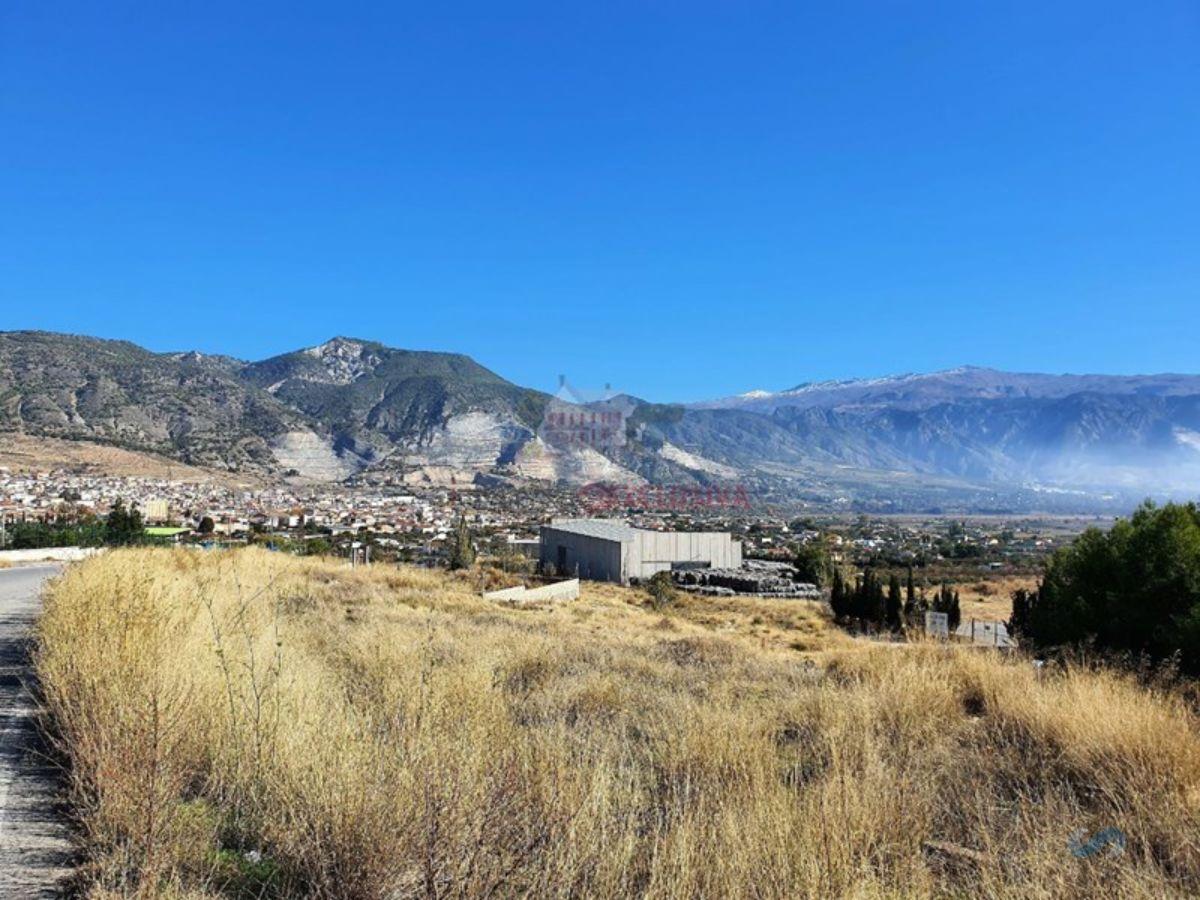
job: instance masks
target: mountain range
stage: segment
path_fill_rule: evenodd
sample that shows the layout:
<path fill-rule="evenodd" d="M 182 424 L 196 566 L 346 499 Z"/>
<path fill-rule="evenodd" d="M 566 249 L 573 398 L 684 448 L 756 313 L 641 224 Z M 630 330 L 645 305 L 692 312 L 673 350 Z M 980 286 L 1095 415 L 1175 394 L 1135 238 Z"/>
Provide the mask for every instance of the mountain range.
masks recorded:
<path fill-rule="evenodd" d="M 1041 375 L 966 367 L 935 373 L 804 384 L 779 392 L 756 391 L 699 404 L 655 404 L 624 395 L 583 400 L 565 387 L 555 396 L 516 385 L 461 354 L 393 349 L 374 341 L 337 337 L 317 346 L 254 362 L 190 352 L 156 353 L 127 342 L 40 332 L 0 332 L 0 431 L 109 444 L 166 455 L 192 464 L 292 478 L 339 480 L 354 476 L 426 480 L 472 478 L 581 484 L 595 481 L 697 485 L 737 481 L 770 498 L 897 509 L 1047 506 L 1047 498 L 1070 497 L 1080 509 L 1140 494 L 1189 495 L 1200 489 L 1200 375 Z M 617 431 L 596 441 L 595 422 L 620 420 Z"/>

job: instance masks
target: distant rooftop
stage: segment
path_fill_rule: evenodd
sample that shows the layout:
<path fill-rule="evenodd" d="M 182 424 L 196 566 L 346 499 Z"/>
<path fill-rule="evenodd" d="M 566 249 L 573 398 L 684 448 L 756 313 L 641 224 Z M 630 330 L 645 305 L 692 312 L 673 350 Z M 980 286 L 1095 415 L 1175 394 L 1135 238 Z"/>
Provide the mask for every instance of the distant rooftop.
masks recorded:
<path fill-rule="evenodd" d="M 574 519 L 570 520 L 552 521 L 547 527 L 562 531 L 610 540 L 621 541 L 633 540 L 638 532 L 620 520 L 606 519 Z"/>

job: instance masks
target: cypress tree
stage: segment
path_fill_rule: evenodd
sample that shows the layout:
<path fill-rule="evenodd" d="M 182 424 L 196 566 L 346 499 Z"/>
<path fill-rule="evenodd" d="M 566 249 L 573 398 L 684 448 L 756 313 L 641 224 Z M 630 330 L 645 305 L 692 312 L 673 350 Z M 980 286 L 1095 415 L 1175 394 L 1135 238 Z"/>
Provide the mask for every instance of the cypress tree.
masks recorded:
<path fill-rule="evenodd" d="M 850 614 L 853 619 L 858 620 L 860 624 L 867 618 L 867 604 L 865 587 L 869 572 L 863 576 L 856 577 L 850 605 Z"/>
<path fill-rule="evenodd" d="M 835 569 L 831 591 L 830 605 L 836 621 L 844 621 L 849 611 L 849 607 L 844 580 L 840 569 Z"/>
<path fill-rule="evenodd" d="M 464 514 L 460 514 L 450 552 L 449 567 L 453 570 L 468 568 L 475 562 L 475 551 L 471 539 L 471 535 Z"/>
<path fill-rule="evenodd" d="M 1022 588 L 1014 592 L 1012 596 L 1012 614 L 1007 623 L 1008 631 L 1015 636 L 1022 636 L 1028 634 L 1038 595 L 1037 590 L 1029 591 Z"/>
<path fill-rule="evenodd" d="M 948 582 L 943 581 L 938 591 L 935 595 L 933 606 L 933 611 L 941 613 L 949 613 L 951 594 Z"/>
<path fill-rule="evenodd" d="M 900 582 L 898 576 L 893 573 L 889 581 L 885 618 L 887 627 L 894 631 L 899 631 L 901 626 L 901 619 L 902 607 Z"/>

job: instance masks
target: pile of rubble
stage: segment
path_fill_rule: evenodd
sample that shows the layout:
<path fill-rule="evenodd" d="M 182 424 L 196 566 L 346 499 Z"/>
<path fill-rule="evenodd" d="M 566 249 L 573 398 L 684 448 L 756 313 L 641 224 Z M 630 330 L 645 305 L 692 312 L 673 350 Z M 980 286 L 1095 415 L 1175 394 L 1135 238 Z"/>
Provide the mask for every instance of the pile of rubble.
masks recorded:
<path fill-rule="evenodd" d="M 745 595 L 776 598 L 821 599 L 821 592 L 814 584 L 796 581 L 797 570 L 789 564 L 759 560 L 746 560 L 741 568 L 703 568 L 679 570 L 672 573 L 675 583 L 684 590 L 704 595 L 719 596 Z"/>

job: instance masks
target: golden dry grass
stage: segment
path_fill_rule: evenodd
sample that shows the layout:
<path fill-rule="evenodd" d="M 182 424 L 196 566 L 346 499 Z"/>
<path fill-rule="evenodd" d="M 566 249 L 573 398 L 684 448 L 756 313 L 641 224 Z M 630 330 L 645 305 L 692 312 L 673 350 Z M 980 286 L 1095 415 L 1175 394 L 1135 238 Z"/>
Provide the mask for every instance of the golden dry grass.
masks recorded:
<path fill-rule="evenodd" d="M 791 601 L 685 601 L 665 614 L 643 608 L 638 593 L 597 585 L 575 603 L 537 609 L 498 608 L 473 595 L 471 579 L 409 569 L 358 569 L 253 550 L 207 554 L 178 550 L 116 551 L 71 568 L 51 586 L 38 636 L 37 669 L 67 758 L 85 858 L 84 887 L 92 896 L 547 897 L 1182 897 L 1200 894 L 1200 738 L 1196 716 L 1179 696 L 1112 673 L 1073 669 L 1041 679 L 1027 660 L 929 644 L 879 645 L 840 636 L 810 605 Z M 1066 848 L 1071 833 L 1112 827 L 1129 835 L 1125 855 L 1076 858 Z"/>
<path fill-rule="evenodd" d="M 964 621 L 974 618 L 980 621 L 1006 621 L 1011 617 L 1012 605 L 1012 594 L 1019 589 L 1034 591 L 1038 587 L 1040 575 L 988 575 L 974 580 L 967 580 L 955 585 L 955 589 L 959 591 L 962 616 Z"/>
<path fill-rule="evenodd" d="M 156 454 L 130 450 L 103 444 L 5 432 L 0 443 L 0 464 L 17 472 L 34 472 L 63 468 L 103 476 L 159 478 L 190 482 L 216 483 L 230 486 L 262 483 L 260 478 L 240 473 L 235 477 L 228 472 L 187 465 Z"/>

